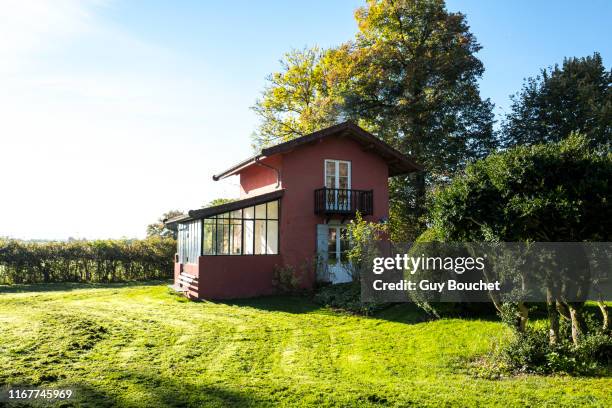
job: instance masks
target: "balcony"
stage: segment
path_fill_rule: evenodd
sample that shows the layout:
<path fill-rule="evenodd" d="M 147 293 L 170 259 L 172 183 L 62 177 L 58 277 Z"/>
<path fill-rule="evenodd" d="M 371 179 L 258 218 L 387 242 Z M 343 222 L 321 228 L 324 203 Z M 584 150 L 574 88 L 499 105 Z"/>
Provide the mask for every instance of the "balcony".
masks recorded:
<path fill-rule="evenodd" d="M 348 216 L 354 216 L 358 210 L 361 215 L 373 215 L 373 190 L 336 189 L 326 187 L 315 190 L 314 194 L 315 200 L 315 214 L 325 216 L 337 215 Z"/>

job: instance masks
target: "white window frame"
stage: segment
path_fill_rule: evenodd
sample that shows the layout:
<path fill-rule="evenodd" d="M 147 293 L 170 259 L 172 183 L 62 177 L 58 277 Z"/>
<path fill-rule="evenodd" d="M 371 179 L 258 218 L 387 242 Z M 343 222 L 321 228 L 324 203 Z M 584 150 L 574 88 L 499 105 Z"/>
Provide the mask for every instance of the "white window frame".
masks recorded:
<path fill-rule="evenodd" d="M 347 189 L 351 190 L 352 182 L 352 173 L 351 162 L 346 160 L 324 159 L 324 172 L 323 186 L 327 187 L 326 186 L 327 176 L 327 162 L 333 162 L 335 167 L 335 186 L 329 188 L 339 189 L 339 173 L 340 163 L 344 163 L 348 164 L 348 182 Z"/>

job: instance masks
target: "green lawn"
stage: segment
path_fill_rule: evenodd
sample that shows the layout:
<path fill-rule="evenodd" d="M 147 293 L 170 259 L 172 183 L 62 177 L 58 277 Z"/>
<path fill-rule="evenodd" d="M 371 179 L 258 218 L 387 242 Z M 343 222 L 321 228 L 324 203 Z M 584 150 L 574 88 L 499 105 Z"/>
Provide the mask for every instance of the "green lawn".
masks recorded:
<path fill-rule="evenodd" d="M 496 321 L 448 319 L 421 323 L 419 314 L 407 305 L 395 307 L 371 318 L 340 315 L 320 308 L 305 298 L 274 297 L 228 303 L 190 302 L 170 293 L 166 284 L 144 285 L 108 285 L 104 286 L 68 285 L 15 289 L 0 286 L 0 384 L 15 383 L 55 387 L 75 387 L 89 406 L 263 406 L 276 404 L 290 406 L 479 406 L 612 406 L 612 378 L 592 378 L 524 376 L 499 380 L 478 379 L 471 374 L 468 363 L 484 354 L 510 333 Z"/>

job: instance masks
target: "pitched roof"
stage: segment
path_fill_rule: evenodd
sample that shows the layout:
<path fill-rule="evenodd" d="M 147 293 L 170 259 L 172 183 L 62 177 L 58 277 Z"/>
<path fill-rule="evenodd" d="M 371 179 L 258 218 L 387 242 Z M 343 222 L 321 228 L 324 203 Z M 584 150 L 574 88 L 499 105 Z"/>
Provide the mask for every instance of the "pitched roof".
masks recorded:
<path fill-rule="evenodd" d="M 194 210 L 190 210 L 187 215 L 178 216 L 165 220 L 164 224 L 169 225 L 181 222 L 210 217 L 219 214 L 260 204 L 277 199 L 283 196 L 284 190 L 280 189 L 267 193 L 215 206 Z"/>
<path fill-rule="evenodd" d="M 355 141 L 363 146 L 363 148 L 371 151 L 379 155 L 386 160 L 389 166 L 389 175 L 392 176 L 423 170 L 422 166 L 414 162 L 412 159 L 395 149 L 372 134 L 366 131 L 350 121 L 341 123 L 283 143 L 277 145 L 262 149 L 261 152 L 233 166 L 220 173 L 213 176 L 215 181 L 228 177 L 235 174 L 242 169 L 251 165 L 261 159 L 267 157 L 277 154 L 288 152 L 298 147 L 315 142 L 325 137 L 342 135 Z"/>

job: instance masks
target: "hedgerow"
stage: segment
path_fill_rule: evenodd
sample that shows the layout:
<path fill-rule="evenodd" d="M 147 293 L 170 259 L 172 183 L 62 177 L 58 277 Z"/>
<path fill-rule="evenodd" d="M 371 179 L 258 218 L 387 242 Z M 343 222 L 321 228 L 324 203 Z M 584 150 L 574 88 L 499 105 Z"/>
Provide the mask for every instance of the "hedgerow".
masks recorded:
<path fill-rule="evenodd" d="M 55 242 L 28 242 L 10 239 L 0 239 L 0 284 L 22 284 L 56 282 L 113 282 L 170 278 L 173 273 L 173 257 L 176 250 L 176 240 L 169 238 L 155 238 L 140 240 L 106 240 Z"/>

